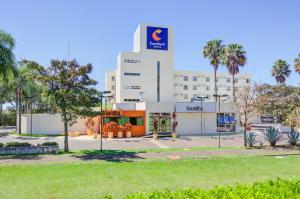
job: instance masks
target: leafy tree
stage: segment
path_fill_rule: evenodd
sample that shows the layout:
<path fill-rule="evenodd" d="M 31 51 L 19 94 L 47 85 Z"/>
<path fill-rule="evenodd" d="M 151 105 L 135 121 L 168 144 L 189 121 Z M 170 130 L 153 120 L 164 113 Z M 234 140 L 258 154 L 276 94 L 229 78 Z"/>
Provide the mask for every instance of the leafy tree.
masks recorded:
<path fill-rule="evenodd" d="M 234 44 L 230 44 L 224 49 L 222 61 L 225 66 L 226 64 L 229 74 L 233 75 L 232 76 L 232 89 L 233 101 L 236 102 L 236 96 L 235 79 L 235 75 L 239 73 L 239 67 L 243 67 L 245 64 L 247 59 L 246 56 L 246 51 L 244 50 L 242 45 L 233 43 Z"/>
<path fill-rule="evenodd" d="M 275 86 L 267 84 L 265 84 L 257 86 L 256 91 L 256 100 L 255 107 L 259 114 L 264 115 L 271 115 L 276 118 L 276 119 L 278 123 L 282 123 L 286 120 L 288 115 L 293 112 L 295 108 L 300 107 L 300 89 L 299 87 L 280 85 L 275 85 Z"/>
<path fill-rule="evenodd" d="M 246 87 L 244 88 L 238 92 L 237 99 L 236 103 L 239 120 L 240 125 L 243 127 L 244 131 L 244 147 L 248 146 L 247 145 L 247 128 L 249 127 L 251 120 L 255 114 L 256 113 L 255 110 L 254 105 L 255 107 L 255 100 L 256 88 Z"/>
<path fill-rule="evenodd" d="M 16 70 L 14 62 L 14 55 L 12 51 L 14 49 L 15 45 L 15 41 L 13 37 L 8 33 L 0 29 L 0 81 L 4 81 L 6 82 L 12 79 L 16 73 Z"/>
<path fill-rule="evenodd" d="M 218 67 L 220 65 L 222 56 L 223 50 L 225 47 L 222 43 L 222 40 L 213 40 L 207 42 L 203 49 L 203 55 L 204 57 L 209 59 L 210 60 L 210 64 L 213 66 L 214 72 L 215 91 L 215 95 L 217 95 L 217 79 L 216 79 Z"/>
<path fill-rule="evenodd" d="M 93 68 L 91 64 L 80 66 L 75 59 L 69 62 L 62 60 L 51 60 L 51 65 L 47 68 L 41 66 L 35 62 L 26 61 L 30 67 L 30 68 L 34 69 L 39 73 L 36 77 L 37 80 L 47 85 L 48 90 L 47 91 L 49 96 L 53 97 L 61 115 L 64 123 L 64 132 L 65 136 L 64 145 L 64 151 L 69 151 L 68 142 L 68 127 L 76 122 L 77 118 L 81 116 L 93 116 L 100 113 L 93 111 L 93 108 L 96 107 L 99 102 L 99 92 L 93 87 L 98 83 L 89 77 L 89 75 L 92 71 Z"/>
<path fill-rule="evenodd" d="M 5 83 L 3 82 L 1 83 L 0 81 L 0 126 L 4 125 L 3 124 L 3 105 L 7 103 L 11 103 L 14 100 L 15 94 L 14 86 L 12 82 Z"/>
<path fill-rule="evenodd" d="M 280 59 L 277 59 L 272 67 L 272 76 L 275 77 L 277 83 L 280 84 L 284 84 L 286 80 L 286 78 L 290 75 L 291 71 L 289 68 L 290 65 L 284 60 Z"/>
<path fill-rule="evenodd" d="M 300 53 L 297 58 L 295 58 L 294 63 L 295 65 L 294 64 L 295 68 L 295 71 L 300 74 Z"/>

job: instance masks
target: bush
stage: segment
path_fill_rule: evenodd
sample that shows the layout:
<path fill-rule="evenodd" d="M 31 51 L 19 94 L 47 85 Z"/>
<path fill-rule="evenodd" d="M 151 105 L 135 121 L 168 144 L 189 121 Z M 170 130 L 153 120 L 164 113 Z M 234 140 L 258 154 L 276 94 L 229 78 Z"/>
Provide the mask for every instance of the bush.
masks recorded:
<path fill-rule="evenodd" d="M 211 190 L 206 191 L 201 189 L 196 189 L 180 190 L 172 192 L 173 191 L 158 191 L 150 193 L 142 193 L 132 194 L 125 197 L 125 199 L 186 199 L 184 198 L 195 199 L 201 198 L 208 199 L 233 199 L 256 198 L 300 198 L 300 180 L 290 180 L 290 181 L 278 179 L 276 180 L 271 180 L 266 182 L 260 183 L 256 183 L 252 185 L 238 185 L 231 187 L 217 187 Z M 112 198 L 111 196 L 106 198 Z"/>
<path fill-rule="evenodd" d="M 290 145 L 295 146 L 299 140 L 300 138 L 300 137 L 299 133 L 292 131 L 288 134 L 288 141 Z"/>
<path fill-rule="evenodd" d="M 253 134 L 255 133 L 249 132 L 251 133 L 247 133 L 246 136 L 246 140 L 247 144 L 249 147 L 253 147 L 254 144 L 257 143 L 256 139 L 256 135 Z"/>
<path fill-rule="evenodd" d="M 6 144 L 5 147 L 28 147 L 32 146 L 30 143 L 26 142 L 10 142 Z"/>
<path fill-rule="evenodd" d="M 278 130 L 273 127 L 268 127 L 265 131 L 264 133 L 265 139 L 266 140 L 270 143 L 271 146 L 275 146 L 277 142 L 280 142 L 278 141 L 282 140 L 282 135 Z"/>
<path fill-rule="evenodd" d="M 0 126 L 16 126 L 16 113 L 14 112 L 3 112 L 2 114 L 2 118 L 0 122 Z"/>
<path fill-rule="evenodd" d="M 0 148 L 4 147 L 4 144 L 2 143 L 0 143 Z"/>
<path fill-rule="evenodd" d="M 44 143 L 37 145 L 40 146 L 51 146 L 58 147 L 58 143 L 56 142 L 44 142 Z"/>

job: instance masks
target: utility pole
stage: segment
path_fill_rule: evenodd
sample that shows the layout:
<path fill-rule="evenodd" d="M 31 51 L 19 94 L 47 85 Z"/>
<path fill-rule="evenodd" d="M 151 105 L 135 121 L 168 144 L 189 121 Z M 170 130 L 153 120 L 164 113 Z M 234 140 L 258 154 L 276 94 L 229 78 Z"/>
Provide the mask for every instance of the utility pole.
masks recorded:
<path fill-rule="evenodd" d="M 215 94 L 217 95 L 213 95 L 216 99 L 216 100 L 219 104 L 218 108 L 219 107 L 218 113 L 216 115 L 217 126 L 218 136 L 218 146 L 220 149 L 221 145 L 220 140 L 221 134 L 219 120 L 221 111 L 220 113 L 220 111 L 221 105 L 220 107 L 220 102 L 222 97 L 228 97 L 228 95 L 219 95 Z"/>

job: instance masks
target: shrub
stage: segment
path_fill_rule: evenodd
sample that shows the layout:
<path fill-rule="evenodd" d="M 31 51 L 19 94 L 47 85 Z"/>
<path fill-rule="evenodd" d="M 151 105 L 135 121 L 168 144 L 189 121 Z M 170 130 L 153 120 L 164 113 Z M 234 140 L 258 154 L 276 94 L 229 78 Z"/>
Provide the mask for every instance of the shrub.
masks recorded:
<path fill-rule="evenodd" d="M 278 179 L 276 180 L 272 180 L 265 182 L 256 183 L 251 185 L 238 185 L 231 187 L 217 187 L 211 190 L 206 191 L 201 189 L 196 189 L 180 190 L 172 192 L 173 191 L 158 191 L 150 193 L 138 193 L 129 195 L 124 198 L 127 199 L 186 199 L 184 198 L 195 199 L 201 198 L 208 199 L 233 199 L 256 198 L 300 198 L 300 180 L 284 180 Z M 108 196 L 107 198 L 113 198 Z"/>
<path fill-rule="evenodd" d="M 28 147 L 32 146 L 30 143 L 26 142 L 9 142 L 4 146 L 7 147 Z"/>
<path fill-rule="evenodd" d="M 0 143 L 0 148 L 4 147 L 4 144 L 2 143 Z"/>
<path fill-rule="evenodd" d="M 292 131 L 288 134 L 287 138 L 288 136 L 288 141 L 290 145 L 295 146 L 300 139 L 300 137 L 299 133 Z"/>
<path fill-rule="evenodd" d="M 37 145 L 40 146 L 53 146 L 58 147 L 58 143 L 56 142 L 44 142 L 44 143 Z"/>
<path fill-rule="evenodd" d="M 270 144 L 271 146 L 275 146 L 277 142 L 280 142 L 278 141 L 282 140 L 282 135 L 278 130 L 273 127 L 269 127 L 265 130 L 264 134 L 265 140 L 267 140 Z"/>
<path fill-rule="evenodd" d="M 247 145 L 250 147 L 253 147 L 254 144 L 257 143 L 256 139 L 256 135 L 253 134 L 255 133 L 249 132 L 251 133 L 247 133 L 246 138 Z"/>

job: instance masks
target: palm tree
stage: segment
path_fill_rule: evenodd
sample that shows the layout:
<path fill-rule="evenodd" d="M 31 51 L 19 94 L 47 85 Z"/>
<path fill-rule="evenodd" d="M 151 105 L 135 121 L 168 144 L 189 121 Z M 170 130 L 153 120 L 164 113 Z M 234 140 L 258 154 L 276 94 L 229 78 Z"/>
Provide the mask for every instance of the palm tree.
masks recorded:
<path fill-rule="evenodd" d="M 234 44 L 229 44 L 227 48 L 224 49 L 223 58 L 222 57 L 223 64 L 227 66 L 228 71 L 232 76 L 232 89 L 233 101 L 236 102 L 236 98 L 235 79 L 235 75 L 239 73 L 239 67 L 243 67 L 245 64 L 247 59 L 246 56 L 246 51 L 244 50 L 242 45 L 233 43 Z"/>
<path fill-rule="evenodd" d="M 297 58 L 295 58 L 294 63 L 295 65 L 294 64 L 295 68 L 295 71 L 300 74 L 300 53 Z"/>
<path fill-rule="evenodd" d="M 291 71 L 289 68 L 290 65 L 284 60 L 280 59 L 277 59 L 272 67 L 272 76 L 275 77 L 277 83 L 280 84 L 284 84 L 286 80 L 286 78 L 290 75 Z"/>
<path fill-rule="evenodd" d="M 217 81 L 216 79 L 218 67 L 221 62 L 222 54 L 223 50 L 225 46 L 222 44 L 222 40 L 215 39 L 217 40 L 212 40 L 207 42 L 203 49 L 203 55 L 204 57 L 209 59 L 210 60 L 210 64 L 213 66 L 214 72 L 214 78 L 215 86 L 214 91 L 215 89 L 215 95 L 217 95 Z M 217 101 L 217 98 L 216 99 Z"/>
<path fill-rule="evenodd" d="M 15 41 L 13 37 L 8 33 L 0 29 L 0 80 L 4 80 L 6 82 L 12 79 L 16 73 L 16 68 L 14 62 L 14 56 L 12 51 L 15 46 Z"/>

